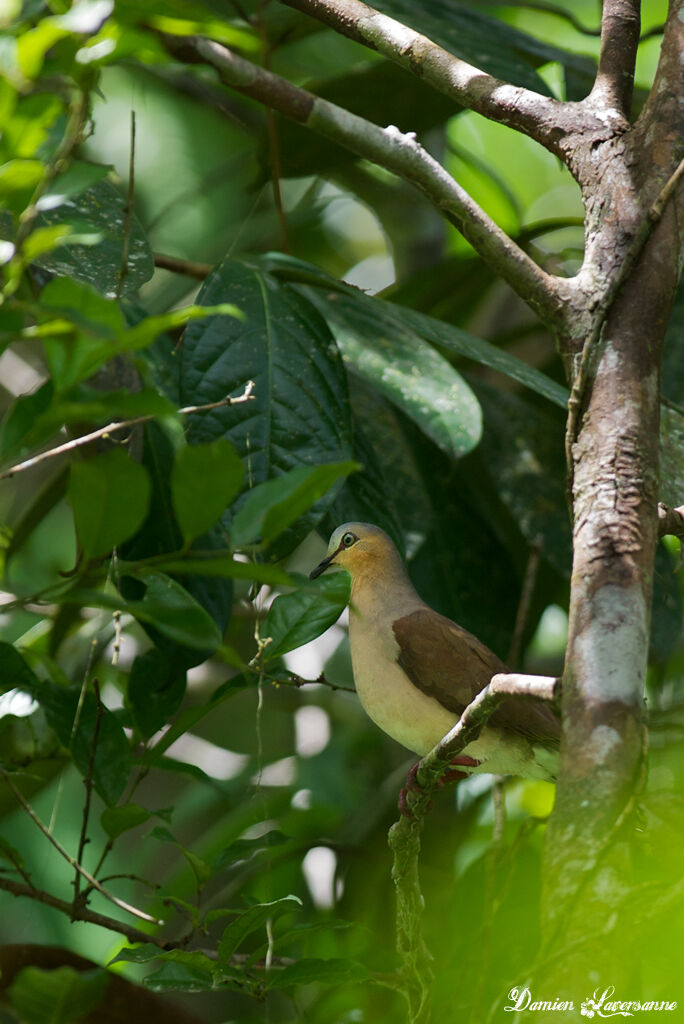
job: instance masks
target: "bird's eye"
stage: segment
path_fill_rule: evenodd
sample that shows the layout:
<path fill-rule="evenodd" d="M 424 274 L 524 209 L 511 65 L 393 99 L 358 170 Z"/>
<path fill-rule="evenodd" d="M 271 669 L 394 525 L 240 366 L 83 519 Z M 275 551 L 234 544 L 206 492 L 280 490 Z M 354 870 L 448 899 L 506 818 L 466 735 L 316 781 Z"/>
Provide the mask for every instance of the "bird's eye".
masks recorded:
<path fill-rule="evenodd" d="M 342 539 L 342 543 L 344 547 L 349 547 L 353 545 L 357 538 L 353 533 L 348 532 L 343 535 Z"/>

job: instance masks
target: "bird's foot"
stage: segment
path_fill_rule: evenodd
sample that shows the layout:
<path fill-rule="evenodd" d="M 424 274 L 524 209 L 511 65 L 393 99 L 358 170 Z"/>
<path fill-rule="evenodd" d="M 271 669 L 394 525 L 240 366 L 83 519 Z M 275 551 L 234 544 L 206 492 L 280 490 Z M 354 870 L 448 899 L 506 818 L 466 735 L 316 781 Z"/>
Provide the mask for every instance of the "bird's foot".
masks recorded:
<path fill-rule="evenodd" d="M 438 784 L 440 787 L 448 782 L 457 781 L 464 778 L 467 778 L 470 773 L 454 769 L 443 774 Z M 481 762 L 468 756 L 461 755 L 453 758 L 449 764 L 472 768 L 476 768 L 480 766 Z"/>
<path fill-rule="evenodd" d="M 418 782 L 417 778 L 420 762 L 416 762 L 408 771 L 405 787 L 400 791 L 398 803 L 398 807 L 401 814 L 408 817 L 413 817 L 412 813 L 407 804 L 407 797 L 409 792 L 422 793 L 423 789 Z M 469 773 L 455 769 L 445 773 L 436 783 L 435 788 L 440 789 L 447 783 L 468 777 Z M 453 758 L 449 764 L 472 768 L 478 768 L 481 762 L 470 757 L 461 755 Z M 431 810 L 433 805 L 431 800 L 428 805 L 427 810 Z"/>

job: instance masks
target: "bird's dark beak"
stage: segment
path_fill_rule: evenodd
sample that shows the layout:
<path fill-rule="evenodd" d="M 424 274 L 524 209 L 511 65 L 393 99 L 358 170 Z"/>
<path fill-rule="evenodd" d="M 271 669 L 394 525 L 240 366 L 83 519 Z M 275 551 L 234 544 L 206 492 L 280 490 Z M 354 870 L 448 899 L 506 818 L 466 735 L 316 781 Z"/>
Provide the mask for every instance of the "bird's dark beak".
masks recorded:
<path fill-rule="evenodd" d="M 333 554 L 325 558 L 310 572 L 309 577 L 312 580 L 316 578 L 322 574 L 333 562 L 334 557 L 337 552 L 334 552 Z"/>

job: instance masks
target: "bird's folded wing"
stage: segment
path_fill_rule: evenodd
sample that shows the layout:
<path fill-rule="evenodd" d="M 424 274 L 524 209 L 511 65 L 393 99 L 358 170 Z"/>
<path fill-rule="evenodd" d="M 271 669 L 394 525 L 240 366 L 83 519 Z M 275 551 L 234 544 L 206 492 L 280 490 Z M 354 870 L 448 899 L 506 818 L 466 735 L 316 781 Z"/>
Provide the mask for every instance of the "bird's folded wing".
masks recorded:
<path fill-rule="evenodd" d="M 449 710 L 460 716 L 465 708 L 490 681 L 493 675 L 509 671 L 504 663 L 477 638 L 449 619 L 427 607 L 410 613 L 394 622 L 393 629 L 399 648 L 398 663 L 416 687 Z M 493 725 L 512 730 L 548 747 L 557 747 L 560 733 L 559 721 L 549 708 L 530 698 L 510 698 L 495 711 L 490 720 Z"/>

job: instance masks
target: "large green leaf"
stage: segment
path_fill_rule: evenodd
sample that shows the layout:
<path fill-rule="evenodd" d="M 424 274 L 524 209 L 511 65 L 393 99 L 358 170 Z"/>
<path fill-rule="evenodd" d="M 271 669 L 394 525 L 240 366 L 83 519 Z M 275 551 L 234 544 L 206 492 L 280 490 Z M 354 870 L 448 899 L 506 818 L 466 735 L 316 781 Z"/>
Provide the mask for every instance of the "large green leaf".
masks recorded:
<path fill-rule="evenodd" d="M 124 240 L 125 198 L 110 182 L 100 181 L 84 192 L 66 198 L 57 208 L 41 211 L 39 223 L 47 226 L 64 224 L 71 226 L 77 234 L 91 233 L 102 237 L 96 245 L 63 245 L 37 259 L 38 265 L 58 275 L 63 275 L 91 285 L 102 295 L 116 295 L 122 264 L 122 255 Z M 123 283 L 123 292 L 127 294 L 136 290 L 151 277 L 154 271 L 153 256 L 144 231 L 136 215 L 132 211 L 129 226 L 129 249 L 126 274 Z"/>
<path fill-rule="evenodd" d="M 301 900 L 293 894 L 280 899 L 255 905 L 238 914 L 235 919 L 225 928 L 219 944 L 219 956 L 222 961 L 228 961 L 230 957 L 239 947 L 247 936 L 260 929 L 265 929 L 267 921 L 272 921 L 286 913 L 290 913 L 301 908 L 302 904 Z"/>
<path fill-rule="evenodd" d="M 297 985 L 318 983 L 328 985 L 352 985 L 367 980 L 371 977 L 369 970 L 361 963 L 349 959 L 339 958 L 322 959 L 318 958 L 304 958 L 286 966 L 282 970 L 270 972 L 267 982 L 269 988 L 284 988 Z"/>
<path fill-rule="evenodd" d="M 314 639 L 320 635 L 336 621 L 349 600 L 350 582 L 347 572 L 334 572 L 308 585 L 306 589 L 278 596 L 273 601 L 261 626 L 261 636 L 272 640 L 265 651 L 268 659 L 278 657 Z"/>
<path fill-rule="evenodd" d="M 335 279 L 314 265 L 277 253 L 271 253 L 261 258 L 261 264 L 273 274 L 288 280 L 324 290 L 324 300 L 339 302 L 340 308 L 346 311 L 349 307 L 346 302 L 350 302 L 363 311 L 367 319 L 377 319 L 378 329 L 391 335 L 395 332 L 404 332 L 407 328 L 433 344 L 494 369 L 564 408 L 567 404 L 568 393 L 566 389 L 530 365 L 489 343 L 459 328 L 422 313 L 364 293 Z"/>
<path fill-rule="evenodd" d="M 188 442 L 195 443 L 228 437 L 245 462 L 250 487 L 296 468 L 346 460 L 351 456 L 350 417 L 344 369 L 327 326 L 310 303 L 260 269 L 227 259 L 212 272 L 200 291 L 197 302 L 207 305 L 227 301 L 238 305 L 247 318 L 244 323 L 221 316 L 190 324 L 178 355 L 167 360 L 177 365 L 178 401 L 182 404 L 211 402 L 241 391 L 249 378 L 255 381 L 253 401 L 194 415 L 188 425 Z M 277 553 L 282 555 L 293 548 L 319 519 L 335 495 L 332 488 L 278 540 Z"/>
<path fill-rule="evenodd" d="M 474 394 L 457 371 L 431 346 L 409 328 L 400 324 L 398 316 L 389 331 L 377 315 L 375 302 L 359 303 L 344 295 L 316 295 L 309 290 L 309 294 L 331 326 L 344 359 L 362 379 L 376 388 L 411 418 L 437 444 L 448 454 L 457 458 L 473 449 L 480 439 L 482 426 L 480 407 Z"/>
<path fill-rule="evenodd" d="M 114 547 L 131 537 L 140 527 L 147 513 L 150 496 L 150 481 L 146 470 L 132 459 L 123 449 L 117 448 L 91 459 L 72 464 L 68 495 L 73 508 L 77 535 L 84 558 L 89 559 L 108 554 Z"/>
<path fill-rule="evenodd" d="M 217 521 L 240 489 L 244 478 L 244 467 L 234 447 L 224 438 L 219 438 L 215 441 L 200 445 L 188 445 L 176 455 L 171 477 L 171 490 L 176 518 L 186 540 L 191 540 L 207 532 Z"/>

